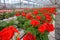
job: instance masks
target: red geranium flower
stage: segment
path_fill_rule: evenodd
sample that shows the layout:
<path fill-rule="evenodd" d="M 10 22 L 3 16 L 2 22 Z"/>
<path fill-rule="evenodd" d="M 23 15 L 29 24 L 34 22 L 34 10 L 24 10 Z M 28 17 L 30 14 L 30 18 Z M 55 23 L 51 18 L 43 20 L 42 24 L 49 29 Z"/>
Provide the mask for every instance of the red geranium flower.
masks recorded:
<path fill-rule="evenodd" d="M 39 28 L 38 26 L 38 31 L 42 33 L 44 33 L 45 30 L 49 32 L 54 31 L 55 28 L 54 28 L 53 24 L 46 23 L 42 24 Z"/>
<path fill-rule="evenodd" d="M 16 16 L 20 16 L 20 13 L 19 12 L 14 15 Z"/>
<path fill-rule="evenodd" d="M 33 26 L 37 26 L 41 23 L 39 21 L 35 20 L 31 20 L 30 24 Z"/>
<path fill-rule="evenodd" d="M 46 20 L 48 20 L 48 22 L 51 22 L 52 19 L 51 16 L 46 16 Z"/>
<path fill-rule="evenodd" d="M 36 37 L 29 32 L 23 37 L 23 40 L 36 40 Z"/>
<path fill-rule="evenodd" d="M 12 30 L 8 30 L 4 32 L 2 32 L 2 37 L 4 40 L 7 39 L 5 40 L 10 39 L 13 37 L 14 33 Z"/>
<path fill-rule="evenodd" d="M 1 40 L 10 40 L 13 36 L 15 32 L 19 33 L 17 29 L 15 28 L 13 27 L 15 26 L 10 26 L 6 28 L 5 28 L 0 32 L 1 34 L 0 33 L 1 38 L 0 36 Z"/>
<path fill-rule="evenodd" d="M 37 15 L 38 13 L 37 9 L 36 11 L 35 9 L 33 12 L 34 15 Z"/>
<path fill-rule="evenodd" d="M 50 8 L 41 8 L 40 11 L 42 13 L 48 13 L 49 9 Z"/>
<path fill-rule="evenodd" d="M 56 9 L 57 8 L 53 7 L 49 9 L 49 13 L 53 13 L 53 15 L 56 11 Z"/>
<path fill-rule="evenodd" d="M 45 13 L 44 16 L 45 14 L 46 20 L 48 20 L 49 23 L 52 19 L 52 17 L 48 14 Z"/>
<path fill-rule="evenodd" d="M 14 33 L 15 32 L 19 33 L 19 31 L 13 26 L 9 26 L 9 28 L 11 31 L 12 29 Z"/>
<path fill-rule="evenodd" d="M 54 31 L 55 28 L 54 28 L 53 24 L 48 24 L 48 26 L 46 26 L 48 32 Z"/>
<path fill-rule="evenodd" d="M 56 10 L 55 12 L 56 8 L 54 7 L 50 8 L 42 8 L 41 7 L 40 12 L 44 13 L 55 14 Z"/>
<path fill-rule="evenodd" d="M 22 16 L 26 16 L 26 13 L 24 12 L 22 12 Z"/>
<path fill-rule="evenodd" d="M 41 8 L 40 11 L 42 13 L 44 13 L 45 8 Z"/>
<path fill-rule="evenodd" d="M 32 20 L 33 18 L 34 17 L 29 14 L 28 15 L 27 13 L 26 18 Z"/>
<path fill-rule="evenodd" d="M 41 19 L 41 16 L 36 16 L 36 19 L 39 20 Z"/>
<path fill-rule="evenodd" d="M 43 23 L 47 22 L 45 21 L 47 20 L 42 20 Z"/>
<path fill-rule="evenodd" d="M 46 28 L 44 24 L 38 27 L 38 31 L 41 33 L 44 33 L 46 30 Z"/>

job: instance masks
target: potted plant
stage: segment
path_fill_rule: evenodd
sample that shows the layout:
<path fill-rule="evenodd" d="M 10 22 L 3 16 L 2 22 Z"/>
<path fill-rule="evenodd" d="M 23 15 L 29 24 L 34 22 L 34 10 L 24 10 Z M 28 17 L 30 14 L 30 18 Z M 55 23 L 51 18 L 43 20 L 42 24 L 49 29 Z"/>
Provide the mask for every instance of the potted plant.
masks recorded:
<path fill-rule="evenodd" d="M 0 20 L 4 19 L 3 18 L 2 14 L 1 16 L 0 14 Z"/>

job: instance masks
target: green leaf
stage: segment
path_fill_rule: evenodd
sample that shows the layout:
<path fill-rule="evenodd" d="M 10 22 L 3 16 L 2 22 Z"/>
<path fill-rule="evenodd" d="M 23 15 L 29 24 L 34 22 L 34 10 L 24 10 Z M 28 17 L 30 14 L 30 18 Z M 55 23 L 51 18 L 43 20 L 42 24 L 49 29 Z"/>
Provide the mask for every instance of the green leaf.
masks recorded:
<path fill-rule="evenodd" d="M 19 24 L 18 28 L 23 28 L 23 24 Z"/>
<path fill-rule="evenodd" d="M 56 21 L 56 17 L 55 19 L 53 14 L 51 15 L 52 19 Z"/>
<path fill-rule="evenodd" d="M 24 22 L 23 27 L 25 29 L 31 26 L 30 21 L 31 20 L 28 20 Z"/>
<path fill-rule="evenodd" d="M 27 33 L 30 32 L 34 35 L 36 36 L 36 29 L 31 26 L 32 27 L 27 28 L 25 32 Z"/>
<path fill-rule="evenodd" d="M 6 27 L 8 23 L 4 21 L 0 22 L 0 27 Z"/>
<path fill-rule="evenodd" d="M 8 23 L 4 21 L 1 21 L 0 19 L 0 30 L 3 30 L 1 29 L 6 28 Z"/>
<path fill-rule="evenodd" d="M 17 19 L 20 23 L 24 23 L 26 20 L 26 18 L 21 16 L 17 17 Z"/>
<path fill-rule="evenodd" d="M 46 31 L 43 36 L 43 40 L 49 40 L 48 37 L 48 33 Z"/>
<path fill-rule="evenodd" d="M 11 19 L 7 25 L 10 26 L 11 25 L 15 25 L 16 23 L 16 21 L 12 20 Z"/>

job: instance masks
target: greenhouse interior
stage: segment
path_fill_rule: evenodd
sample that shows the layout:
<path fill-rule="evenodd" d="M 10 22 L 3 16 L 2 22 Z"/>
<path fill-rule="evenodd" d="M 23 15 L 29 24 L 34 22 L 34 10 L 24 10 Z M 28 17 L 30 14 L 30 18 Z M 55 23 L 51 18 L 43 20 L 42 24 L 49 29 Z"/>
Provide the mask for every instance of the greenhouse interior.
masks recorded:
<path fill-rule="evenodd" d="M 60 40 L 60 0 L 0 0 L 0 40 Z"/>

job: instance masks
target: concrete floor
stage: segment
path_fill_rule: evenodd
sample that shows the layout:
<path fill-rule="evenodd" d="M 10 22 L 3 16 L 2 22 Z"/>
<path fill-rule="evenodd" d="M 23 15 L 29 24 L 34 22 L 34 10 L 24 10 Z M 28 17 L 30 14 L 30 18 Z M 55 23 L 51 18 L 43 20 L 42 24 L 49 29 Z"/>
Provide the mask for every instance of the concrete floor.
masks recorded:
<path fill-rule="evenodd" d="M 60 9 L 57 9 L 57 13 L 58 12 L 56 16 L 56 22 L 55 20 L 56 24 L 55 22 L 56 30 L 55 32 L 56 40 L 60 40 Z"/>

